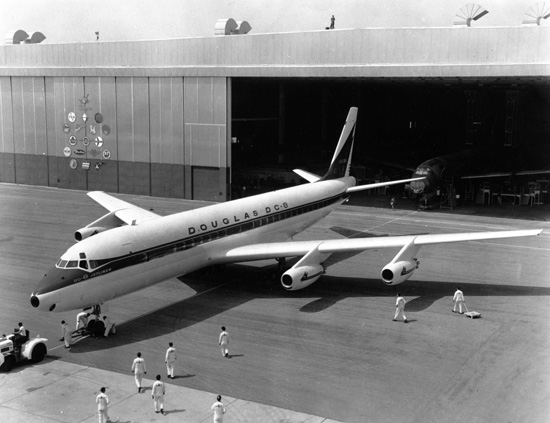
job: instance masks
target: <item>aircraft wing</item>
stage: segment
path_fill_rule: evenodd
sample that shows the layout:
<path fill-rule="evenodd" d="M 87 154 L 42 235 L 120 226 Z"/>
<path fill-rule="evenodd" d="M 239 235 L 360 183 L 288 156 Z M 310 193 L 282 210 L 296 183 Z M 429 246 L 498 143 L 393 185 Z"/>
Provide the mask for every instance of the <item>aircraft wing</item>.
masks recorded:
<path fill-rule="evenodd" d="M 160 216 L 154 213 L 124 201 L 100 191 L 94 191 L 87 194 L 90 197 L 110 212 L 114 212 L 117 218 L 129 225 L 134 224 L 139 224 L 145 221 L 158 218 Z"/>
<path fill-rule="evenodd" d="M 417 246 L 458 242 L 498 239 L 539 235 L 543 229 L 527 230 L 484 232 L 444 234 L 413 235 L 366 238 L 308 241 L 295 241 L 255 244 L 235 248 L 227 251 L 223 257 L 226 261 L 233 262 L 252 261 L 273 258 L 302 256 L 316 248 L 320 254 L 327 254 L 347 252 L 356 252 L 369 249 L 403 247 L 412 243 Z"/>

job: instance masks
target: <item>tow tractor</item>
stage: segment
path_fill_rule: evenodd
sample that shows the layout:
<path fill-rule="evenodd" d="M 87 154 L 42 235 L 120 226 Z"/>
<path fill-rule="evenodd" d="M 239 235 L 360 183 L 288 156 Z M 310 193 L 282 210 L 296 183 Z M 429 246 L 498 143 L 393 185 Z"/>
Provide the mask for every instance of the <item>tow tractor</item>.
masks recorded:
<path fill-rule="evenodd" d="M 29 338 L 21 344 L 16 342 L 15 335 L 13 334 L 7 336 L 3 335 L 0 339 L 0 371 L 10 372 L 17 363 L 24 361 L 30 361 L 34 363 L 42 361 L 47 353 L 47 339 L 39 336 L 33 338 Z"/>

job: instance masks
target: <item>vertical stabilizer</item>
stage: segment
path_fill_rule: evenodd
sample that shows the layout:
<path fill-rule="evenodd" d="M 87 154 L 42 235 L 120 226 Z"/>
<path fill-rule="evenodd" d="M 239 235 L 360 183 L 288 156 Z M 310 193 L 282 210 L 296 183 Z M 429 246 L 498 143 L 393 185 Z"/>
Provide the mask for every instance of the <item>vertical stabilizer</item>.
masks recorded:
<path fill-rule="evenodd" d="M 323 177 L 322 180 L 335 179 L 349 176 L 354 139 L 358 107 L 351 107 L 341 134 L 329 168 L 327 172 Z"/>

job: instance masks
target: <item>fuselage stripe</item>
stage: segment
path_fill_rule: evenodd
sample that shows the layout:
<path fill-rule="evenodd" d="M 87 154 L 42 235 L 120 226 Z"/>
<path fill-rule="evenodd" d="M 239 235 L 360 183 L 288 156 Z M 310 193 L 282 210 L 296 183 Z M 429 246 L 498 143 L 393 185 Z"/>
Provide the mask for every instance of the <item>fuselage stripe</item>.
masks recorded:
<path fill-rule="evenodd" d="M 322 209 L 343 201 L 349 197 L 345 192 L 338 195 L 295 207 L 287 209 L 222 228 L 216 229 L 173 241 L 147 249 L 130 253 L 123 256 L 99 260 L 94 260 L 90 257 L 88 262 L 96 264 L 90 266 L 92 270 L 87 270 L 75 268 L 71 270 L 82 272 L 81 277 L 73 278 L 72 282 L 84 281 L 113 271 L 146 262 L 172 254 L 193 248 L 197 246 L 233 235 L 292 218 L 310 212 Z"/>

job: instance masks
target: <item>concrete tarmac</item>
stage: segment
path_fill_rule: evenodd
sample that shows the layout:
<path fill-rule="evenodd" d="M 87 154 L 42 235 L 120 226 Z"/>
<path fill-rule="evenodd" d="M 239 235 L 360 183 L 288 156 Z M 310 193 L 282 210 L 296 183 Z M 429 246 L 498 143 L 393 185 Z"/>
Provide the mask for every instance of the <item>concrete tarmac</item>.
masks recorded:
<path fill-rule="evenodd" d="M 174 410 L 162 419 L 195 422 L 211 419 L 207 411 L 218 393 L 231 405 L 225 421 L 284 421 L 401 422 L 546 422 L 550 413 L 550 321 L 547 317 L 550 304 L 550 224 L 542 219 L 503 218 L 456 211 L 419 213 L 409 209 L 392 210 L 344 205 L 297 238 L 311 239 L 537 228 L 546 229 L 540 237 L 452 244 L 419 250 L 420 267 L 410 280 L 397 287 L 385 287 L 379 280 L 380 269 L 398 253 L 392 249 L 371 250 L 349 257 L 331 257 L 334 263 L 320 280 L 302 291 L 286 292 L 272 277 L 272 261 L 229 266 L 223 271 L 207 271 L 168 281 L 113 301 L 106 312 L 117 324 L 117 334 L 106 339 L 82 339 L 69 350 L 60 347 L 60 320 L 65 319 L 73 326 L 76 313 L 37 313 L 29 304 L 30 295 L 40 277 L 74 241 L 71 233 L 106 213 L 82 192 L 0 184 L 0 266 L 0 287 L 4 301 L 0 316 L 5 332 L 23 321 L 33 336 L 38 333 L 50 339 L 48 359 L 36 365 L 20 365 L 9 374 L 0 374 L 0 413 L 16 411 L 28 421 L 87 421 L 95 417 L 95 396 L 104 385 L 113 403 L 111 417 L 126 422 L 155 421 L 149 390 L 139 396 L 129 369 L 137 351 L 142 352 L 148 366 L 148 378 L 160 373 L 166 382 L 163 356 L 170 340 L 178 348 L 177 379 L 169 380 L 166 411 Z M 122 195 L 118 196 L 162 215 L 201 205 L 195 202 Z M 475 321 L 451 312 L 453 294 L 458 284 L 465 293 L 467 306 L 483 314 Z M 405 295 L 409 325 L 392 321 L 396 291 Z M 222 357 L 216 341 L 222 324 L 227 326 L 231 339 L 229 360 Z M 62 420 L 60 409 L 81 413 L 74 418 Z M 37 397 L 44 398 L 49 411 L 41 413 Z"/>

